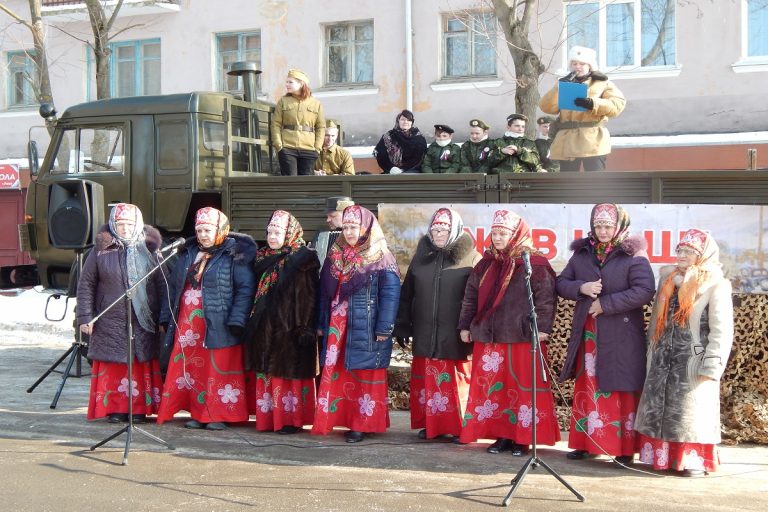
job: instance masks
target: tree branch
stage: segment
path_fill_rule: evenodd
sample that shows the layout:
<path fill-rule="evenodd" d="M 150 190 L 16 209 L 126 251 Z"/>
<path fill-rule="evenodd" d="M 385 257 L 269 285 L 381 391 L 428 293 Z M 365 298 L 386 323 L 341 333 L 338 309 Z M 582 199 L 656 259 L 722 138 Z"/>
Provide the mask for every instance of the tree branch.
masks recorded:
<path fill-rule="evenodd" d="M 31 24 L 24 19 L 19 16 L 14 12 L 3 4 L 0 2 L 0 9 L 17 22 L 25 26 L 30 30 L 32 30 Z"/>
<path fill-rule="evenodd" d="M 117 4 L 116 4 L 112 14 L 106 25 L 105 31 L 109 33 L 116 19 L 124 1 L 125 0 L 118 0 Z"/>

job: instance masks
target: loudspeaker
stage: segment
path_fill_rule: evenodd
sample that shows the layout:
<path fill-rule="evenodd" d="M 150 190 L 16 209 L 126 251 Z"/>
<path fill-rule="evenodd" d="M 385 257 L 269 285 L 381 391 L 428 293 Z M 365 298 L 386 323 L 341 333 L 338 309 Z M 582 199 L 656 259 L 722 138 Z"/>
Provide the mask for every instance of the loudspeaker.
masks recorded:
<path fill-rule="evenodd" d="M 80 180 L 74 179 L 50 184 L 49 189 L 48 216 L 47 217 L 49 240 L 53 247 L 63 249 L 83 249 L 93 244 L 98 229 L 104 222 L 104 209 L 103 188 L 100 184 L 87 180 Z"/>

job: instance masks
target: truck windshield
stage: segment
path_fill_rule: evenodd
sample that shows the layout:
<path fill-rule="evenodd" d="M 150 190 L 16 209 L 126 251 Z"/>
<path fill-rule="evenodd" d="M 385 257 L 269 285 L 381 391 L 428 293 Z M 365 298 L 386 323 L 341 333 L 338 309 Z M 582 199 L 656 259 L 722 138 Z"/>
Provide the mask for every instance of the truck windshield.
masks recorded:
<path fill-rule="evenodd" d="M 100 127 L 86 127 L 66 129 L 62 132 L 50 173 L 76 175 L 102 173 L 122 173 L 124 165 L 124 145 L 123 128 L 119 126 Z"/>

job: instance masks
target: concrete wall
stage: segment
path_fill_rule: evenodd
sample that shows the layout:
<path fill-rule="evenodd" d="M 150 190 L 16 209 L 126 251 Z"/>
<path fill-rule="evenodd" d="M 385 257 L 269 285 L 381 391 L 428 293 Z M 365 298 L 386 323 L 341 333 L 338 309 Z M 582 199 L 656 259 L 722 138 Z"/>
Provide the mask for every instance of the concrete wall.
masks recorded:
<path fill-rule="evenodd" d="M 134 16 L 128 7 L 112 32 L 133 26 L 113 39 L 119 41 L 160 38 L 162 49 L 162 93 L 213 89 L 215 85 L 215 33 L 262 30 L 263 92 L 273 102 L 282 94 L 285 71 L 294 66 L 306 71 L 329 116 L 343 121 L 347 145 L 374 145 L 381 133 L 393 126 L 395 113 L 405 107 L 405 1 L 358 0 L 354 2 L 235 0 L 197 1 L 181 0 L 179 12 Z M 741 58 L 741 1 L 676 2 L 677 70 L 664 77 L 640 71 L 610 75 L 630 100 L 626 112 L 608 125 L 614 135 L 667 134 L 766 130 L 767 103 L 764 94 L 768 65 L 757 68 L 757 72 L 736 73 L 732 65 Z M 480 84 L 488 87 L 440 90 L 441 27 L 440 13 L 479 6 L 479 0 L 413 0 L 414 104 L 417 125 L 429 136 L 435 123 L 447 123 L 457 129 L 456 140 L 465 140 L 468 120 L 477 116 L 491 123 L 493 136 L 501 133 L 506 115 L 514 111 L 514 71 L 502 41 L 499 45 L 498 80 Z M 361 91 L 327 90 L 321 87 L 324 23 L 369 19 L 374 21 L 374 87 Z M 59 111 L 87 99 L 86 41 L 93 38 L 87 21 L 58 21 L 47 31 L 55 102 Z M 563 50 L 557 47 L 562 21 L 562 3 L 554 0 L 540 0 L 531 36 L 549 67 L 540 87 L 543 93 L 563 71 Z M 5 106 L 6 71 L 3 64 L 0 91 L 0 157 L 23 156 L 28 127 L 40 123 L 35 109 L 8 111 Z M 7 63 L 6 51 L 31 47 L 31 35 L 0 12 L 2 63 Z M 27 1 L 15 0 L 4 3 L 20 14 L 28 13 Z"/>

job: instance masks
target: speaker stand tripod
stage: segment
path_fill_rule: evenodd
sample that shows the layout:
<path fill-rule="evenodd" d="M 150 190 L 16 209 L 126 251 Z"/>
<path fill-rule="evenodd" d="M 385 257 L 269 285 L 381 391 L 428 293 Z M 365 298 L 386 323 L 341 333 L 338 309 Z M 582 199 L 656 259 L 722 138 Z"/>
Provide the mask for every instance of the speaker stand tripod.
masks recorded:
<path fill-rule="evenodd" d="M 87 358 L 88 343 L 83 337 L 83 333 L 75 325 L 76 333 L 76 339 L 65 353 L 48 368 L 38 379 L 34 384 L 27 389 L 27 393 L 32 393 L 40 383 L 44 380 L 52 373 L 60 373 L 62 376 L 50 408 L 55 409 L 67 380 L 70 376 L 78 378 L 91 375 L 82 373 L 82 359 Z M 76 267 L 78 274 L 72 279 L 78 278 L 82 270 L 83 262 L 83 249 L 76 250 Z M 61 321 L 66 315 L 69 299 L 74 295 L 72 286 L 71 286 L 65 301 L 64 315 L 54 321 Z M 49 296 L 46 302 L 46 320 L 52 320 L 47 316 L 48 306 L 51 298 L 60 299 L 59 293 Z M 69 355 L 69 359 L 63 371 L 56 369 Z M 75 372 L 72 374 L 72 366 L 75 366 Z"/>

